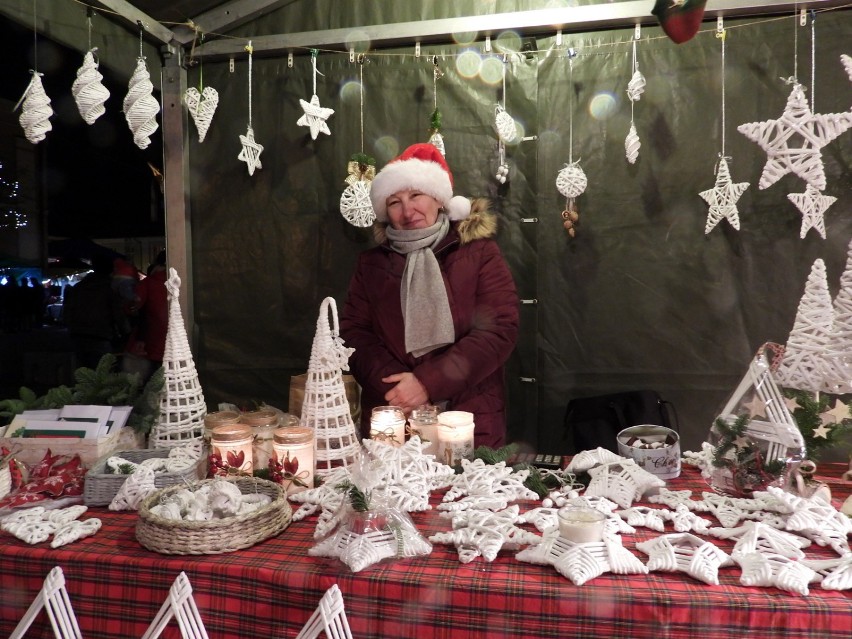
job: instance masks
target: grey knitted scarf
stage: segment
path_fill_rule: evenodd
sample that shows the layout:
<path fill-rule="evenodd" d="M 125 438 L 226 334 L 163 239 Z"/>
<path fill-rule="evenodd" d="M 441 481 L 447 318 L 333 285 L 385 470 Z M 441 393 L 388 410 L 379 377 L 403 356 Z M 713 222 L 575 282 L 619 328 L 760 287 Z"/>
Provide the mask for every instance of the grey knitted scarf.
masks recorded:
<path fill-rule="evenodd" d="M 406 263 L 402 278 L 400 296 L 405 328 L 405 341 L 406 351 L 417 357 L 455 341 L 454 327 L 447 294 L 439 264 L 432 249 L 449 233 L 450 221 L 442 212 L 433 226 L 424 229 L 406 230 L 396 230 L 389 226 L 386 230 L 390 248 L 396 252 L 406 256 Z"/>

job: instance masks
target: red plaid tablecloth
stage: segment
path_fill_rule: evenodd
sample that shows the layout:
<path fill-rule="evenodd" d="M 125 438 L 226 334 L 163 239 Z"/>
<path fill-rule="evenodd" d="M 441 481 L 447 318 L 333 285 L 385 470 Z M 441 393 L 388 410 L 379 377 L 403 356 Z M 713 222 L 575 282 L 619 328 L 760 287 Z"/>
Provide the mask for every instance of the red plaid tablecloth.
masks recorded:
<path fill-rule="evenodd" d="M 319 598 L 333 583 L 338 583 L 354 638 L 511 637 L 678 639 L 743 637 L 845 639 L 852 637 L 852 591 L 827 591 L 814 584 L 807 598 L 776 589 L 740 586 L 738 566 L 720 570 L 720 586 L 710 586 L 679 573 L 620 576 L 607 573 L 578 588 L 550 567 L 518 562 L 513 551 L 503 551 L 492 564 L 480 559 L 461 565 L 455 547 L 437 544 L 430 556 L 379 564 L 354 575 L 341 562 L 307 556 L 316 519 L 294 522 L 280 536 L 236 553 L 206 556 L 167 556 L 144 550 L 135 539 L 135 513 L 114 513 L 102 508 L 91 508 L 85 516 L 100 517 L 104 525 L 96 535 L 55 550 L 46 542 L 32 547 L 0 532 L 0 636 L 9 635 L 40 589 L 45 575 L 57 564 L 64 570 L 70 599 L 85 639 L 140 638 L 167 596 L 169 587 L 182 570 L 187 574 L 210 639 L 293 638 L 317 606 Z M 837 507 L 852 490 L 852 483 L 839 481 L 843 465 L 822 465 L 820 478 L 829 484 Z M 449 522 L 433 510 L 411 516 L 425 536 L 449 529 Z M 670 489 L 700 491 L 708 489 L 695 468 L 685 467 L 681 477 L 668 483 Z M 623 535 L 624 545 L 646 561 L 634 544 L 660 534 L 640 527 L 635 535 Z M 51 639 L 53 635 L 45 614 L 41 613 L 26 637 Z M 835 557 L 834 552 L 813 546 L 807 550 L 809 557 Z M 162 636 L 180 637 L 174 620 Z M 726 551 L 732 544 L 713 540 Z"/>

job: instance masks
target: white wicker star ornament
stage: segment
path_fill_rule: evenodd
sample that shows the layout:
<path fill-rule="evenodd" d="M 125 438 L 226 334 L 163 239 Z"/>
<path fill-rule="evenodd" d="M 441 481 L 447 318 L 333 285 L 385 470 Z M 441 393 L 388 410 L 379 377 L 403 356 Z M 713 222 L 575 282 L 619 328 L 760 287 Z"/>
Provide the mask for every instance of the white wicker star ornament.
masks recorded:
<path fill-rule="evenodd" d="M 87 124 L 93 124 L 105 111 L 104 103 L 110 97 L 110 92 L 102 83 L 103 76 L 98 70 L 98 64 L 95 60 L 94 54 L 97 49 L 92 49 L 85 54 L 82 66 L 78 69 L 76 77 L 72 85 L 72 93 L 80 113 Z"/>
<path fill-rule="evenodd" d="M 759 184 L 760 190 L 769 187 L 785 175 L 792 172 L 819 191 L 826 189 L 826 182 L 821 149 L 852 126 L 852 111 L 833 114 L 813 114 L 804 93 L 804 87 L 799 84 L 794 84 L 783 113 L 778 119 L 742 124 L 737 129 L 747 137 L 755 142 L 767 153 L 767 160 Z"/>
<path fill-rule="evenodd" d="M 590 469 L 589 473 L 591 480 L 585 492 L 585 496 L 602 496 L 612 500 L 623 508 L 628 508 L 648 490 L 652 488 L 665 486 L 665 482 L 661 479 L 639 467 L 633 460 L 626 460 L 607 463 Z"/>
<path fill-rule="evenodd" d="M 790 193 L 787 197 L 799 210 L 803 216 L 800 232 L 800 238 L 804 239 L 809 229 L 814 228 L 824 240 L 826 238 L 826 233 L 824 217 L 825 212 L 837 199 L 836 197 L 824 195 L 808 183 L 804 193 Z"/>
<path fill-rule="evenodd" d="M 674 533 L 660 536 L 654 539 L 637 543 L 636 548 L 649 556 L 647 567 L 649 571 L 661 571 L 682 572 L 694 578 L 711 585 L 719 585 L 718 574 L 719 568 L 734 565 L 732 558 L 713 544 L 689 533 Z"/>
<path fill-rule="evenodd" d="M 524 483 L 529 475 L 529 470 L 513 471 L 512 467 L 508 467 L 504 461 L 496 464 L 487 464 L 481 459 L 470 460 L 462 459 L 463 472 L 453 477 L 451 486 L 443 498 L 443 502 L 450 502 L 462 496 L 475 496 L 491 498 L 500 497 L 511 501 L 519 499 L 537 500 L 538 496 L 535 492 L 527 488 Z"/>
<path fill-rule="evenodd" d="M 816 572 L 802 562 L 779 555 L 765 555 L 758 552 L 733 557 L 739 565 L 742 570 L 740 581 L 743 585 L 750 586 L 774 587 L 803 596 L 809 593 L 809 583 L 818 579 Z"/>
<path fill-rule="evenodd" d="M 219 102 L 219 94 L 215 88 L 207 86 L 200 93 L 196 87 L 191 87 L 186 90 L 184 94 L 184 101 L 198 131 L 198 140 L 201 144 L 204 140 Z"/>
<path fill-rule="evenodd" d="M 134 143 L 141 149 L 147 148 L 151 142 L 150 137 L 159 127 L 155 117 L 160 111 L 160 104 L 153 95 L 154 87 L 144 57 L 139 57 L 134 72 L 129 81 L 129 88 L 123 102 L 123 109 L 127 123 L 133 135 Z"/>
<path fill-rule="evenodd" d="M 838 558 L 825 560 L 806 560 L 802 562 L 809 568 L 815 571 L 821 577 L 820 588 L 827 590 L 848 590 L 852 589 L 852 553 L 848 553 Z"/>
<path fill-rule="evenodd" d="M 250 176 L 252 176 L 256 169 L 262 168 L 260 157 L 264 147 L 255 141 L 254 134 L 252 127 L 248 125 L 246 135 L 239 135 L 242 148 L 238 156 L 238 160 L 245 162 Z"/>
<path fill-rule="evenodd" d="M 516 549 L 519 545 L 536 544 L 542 540 L 539 536 L 516 526 L 519 516 L 519 505 L 514 505 L 502 511 L 496 512 L 472 510 L 451 514 L 453 531 L 440 533 L 430 536 L 429 540 L 436 543 L 452 544 L 457 547 L 460 563 L 468 563 L 480 556 L 488 562 L 493 561 L 501 549 Z"/>
<path fill-rule="evenodd" d="M 49 119 L 54 113 L 50 105 L 51 101 L 45 92 L 41 78 L 42 74 L 35 71 L 31 71 L 32 76 L 29 84 L 22 97 L 23 103 L 19 121 L 24 131 L 25 136 L 31 143 L 36 144 L 45 139 L 47 133 L 53 129 Z"/>
<path fill-rule="evenodd" d="M 705 234 L 709 234 L 722 219 L 727 219 L 733 228 L 740 230 L 739 213 L 737 207 L 737 202 L 748 187 L 750 183 L 732 183 L 727 161 L 724 157 L 720 159 L 716 176 L 716 181 L 714 187 L 699 193 L 700 197 L 706 201 L 709 207 L 705 228 Z"/>
<path fill-rule="evenodd" d="M 330 130 L 326 121 L 335 112 L 333 109 L 321 107 L 318 96 L 315 94 L 311 97 L 310 102 L 300 99 L 299 101 L 304 112 L 303 114 L 297 121 L 297 126 L 304 126 L 309 128 L 312 140 L 316 140 L 320 133 L 331 135 Z"/>

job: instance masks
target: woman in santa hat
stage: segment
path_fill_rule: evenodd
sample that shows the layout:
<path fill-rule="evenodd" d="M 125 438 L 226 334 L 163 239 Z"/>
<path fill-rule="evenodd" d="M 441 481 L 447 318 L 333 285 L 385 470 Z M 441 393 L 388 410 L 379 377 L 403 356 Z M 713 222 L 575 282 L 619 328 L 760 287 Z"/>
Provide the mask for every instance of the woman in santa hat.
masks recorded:
<path fill-rule="evenodd" d="M 350 359 L 350 369 L 362 388 L 362 434 L 368 435 L 371 409 L 379 405 L 401 406 L 407 413 L 423 404 L 436 404 L 443 410 L 467 411 L 474 414 L 475 444 L 496 447 L 505 444 L 505 400 L 503 367 L 515 345 L 518 332 L 518 299 L 513 279 L 494 238 L 497 228 L 496 216 L 487 209 L 487 200 L 453 196 L 453 178 L 442 154 L 431 144 L 414 144 L 386 165 L 372 181 L 371 198 L 377 220 L 374 228 L 379 245 L 360 254 L 341 316 L 340 331 L 346 345 L 355 349 Z"/>

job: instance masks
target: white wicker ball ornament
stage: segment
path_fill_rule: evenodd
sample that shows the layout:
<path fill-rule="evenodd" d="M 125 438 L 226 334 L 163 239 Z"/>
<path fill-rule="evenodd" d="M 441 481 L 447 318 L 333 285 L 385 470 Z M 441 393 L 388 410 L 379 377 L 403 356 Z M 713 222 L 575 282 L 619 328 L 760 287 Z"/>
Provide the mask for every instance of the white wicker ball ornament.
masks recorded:
<path fill-rule="evenodd" d="M 46 133 L 53 129 L 49 119 L 54 113 L 50 105 L 50 100 L 44 89 L 41 78 L 42 74 L 32 70 L 32 78 L 24 94 L 25 98 L 22 106 L 22 110 L 19 120 L 28 141 L 35 144 L 45 139 Z"/>
<path fill-rule="evenodd" d="M 219 101 L 219 94 L 215 88 L 209 86 L 204 88 L 200 93 L 197 88 L 192 87 L 187 89 L 184 95 L 184 101 L 197 129 L 199 138 L 199 143 L 203 142 L 211 123 Z"/>
<path fill-rule="evenodd" d="M 516 123 L 513 117 L 499 104 L 495 111 L 495 119 L 494 126 L 501 140 L 505 143 L 511 143 L 516 140 L 518 133 Z"/>
<path fill-rule="evenodd" d="M 586 190 L 587 184 L 587 178 L 583 170 L 579 165 L 579 161 L 567 164 L 557 173 L 556 186 L 559 192 L 566 198 L 575 198 L 582 194 Z"/>
<path fill-rule="evenodd" d="M 141 149 L 147 148 L 150 144 L 150 136 L 159 128 L 155 117 L 160 111 L 160 106 L 153 94 L 153 85 L 144 58 L 140 57 L 137 61 L 137 65 L 129 82 L 129 90 L 123 101 L 123 110 L 130 129 L 133 134 L 134 143 Z"/>
<path fill-rule="evenodd" d="M 342 215 L 348 222 L 357 227 L 365 228 L 371 226 L 376 218 L 372 205 L 370 197 L 371 182 L 364 180 L 360 180 L 346 187 L 341 196 L 340 203 L 340 210 Z"/>
<path fill-rule="evenodd" d="M 102 83 L 103 76 L 98 70 L 99 65 L 95 60 L 94 54 L 97 49 L 92 49 L 85 54 L 82 66 L 78 69 L 76 78 L 72 85 L 72 93 L 80 113 L 87 124 L 93 124 L 105 111 L 104 103 L 110 97 L 110 92 Z"/>

